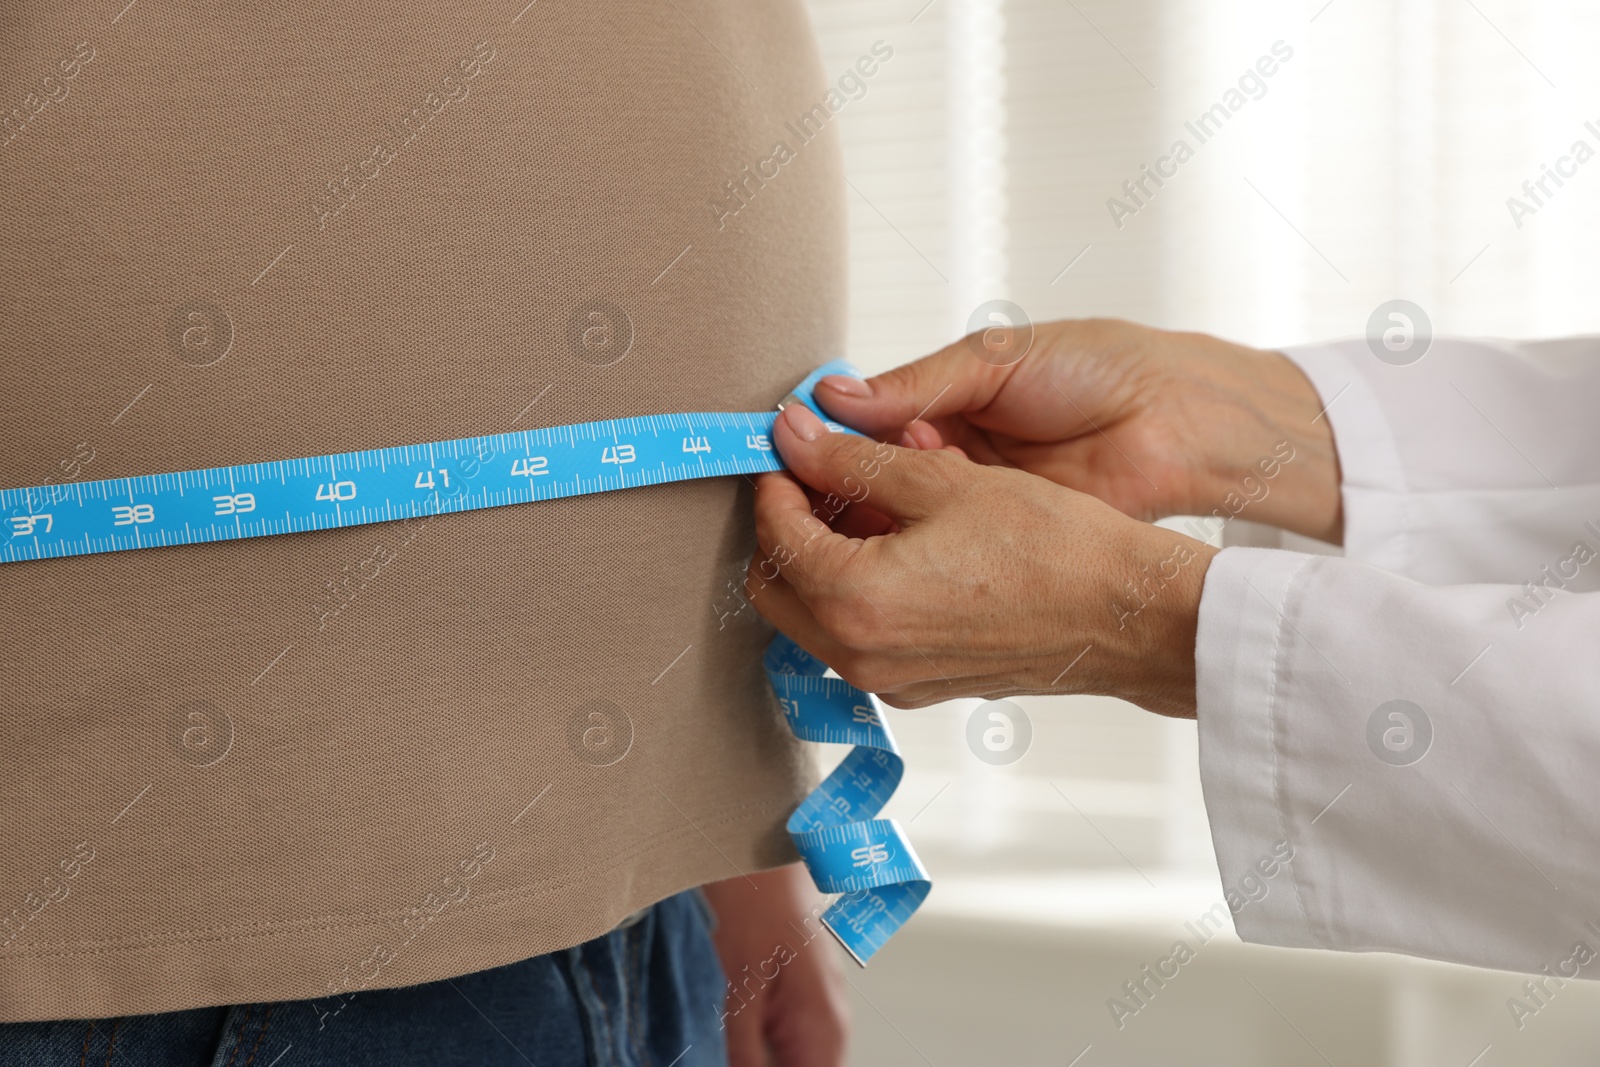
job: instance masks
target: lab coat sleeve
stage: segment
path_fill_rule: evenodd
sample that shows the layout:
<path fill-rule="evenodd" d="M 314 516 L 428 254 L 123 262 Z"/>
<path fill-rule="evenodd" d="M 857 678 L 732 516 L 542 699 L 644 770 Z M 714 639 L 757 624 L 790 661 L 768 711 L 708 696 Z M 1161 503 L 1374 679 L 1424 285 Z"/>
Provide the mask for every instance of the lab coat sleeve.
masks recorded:
<path fill-rule="evenodd" d="M 1202 782 L 1225 892 L 1241 939 L 1260 943 L 1348 950 L 1382 950 L 1569 978 L 1600 949 L 1600 591 L 1600 439 L 1600 344 L 1581 341 L 1528 345 L 1443 341 L 1419 365 L 1393 368 L 1374 359 L 1363 342 L 1290 351 L 1322 394 L 1340 452 L 1347 534 L 1344 558 L 1256 548 L 1225 548 L 1210 564 L 1201 604 L 1196 656 Z"/>
<path fill-rule="evenodd" d="M 1600 337 L 1528 343 L 1439 339 L 1416 364 L 1395 367 L 1377 359 L 1364 340 L 1291 348 L 1285 353 L 1306 373 L 1322 398 L 1341 464 L 1345 556 L 1431 584 L 1475 582 L 1522 583 L 1547 562 L 1554 547 L 1578 536 L 1583 522 L 1600 517 Z"/>

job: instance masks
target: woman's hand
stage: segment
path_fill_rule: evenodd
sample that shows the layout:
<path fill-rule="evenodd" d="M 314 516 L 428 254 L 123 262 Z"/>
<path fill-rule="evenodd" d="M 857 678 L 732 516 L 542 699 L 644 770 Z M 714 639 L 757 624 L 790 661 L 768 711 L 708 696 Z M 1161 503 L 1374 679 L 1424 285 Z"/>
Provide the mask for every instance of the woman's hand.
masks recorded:
<path fill-rule="evenodd" d="M 731 986 L 723 1012 L 731 1067 L 837 1067 L 844 1061 L 849 1015 L 845 985 L 831 937 L 822 929 L 819 918 L 823 903 L 802 864 L 794 865 L 708 885 L 703 890 L 717 915 L 719 923 L 713 935 L 721 962 Z"/>
<path fill-rule="evenodd" d="M 956 452 L 885 445 L 851 434 L 829 433 L 809 408 L 788 406 L 774 427 L 774 442 L 791 472 L 760 476 L 754 506 L 761 551 L 751 563 L 746 589 L 758 611 L 850 682 L 900 707 L 923 706 L 955 697 L 1064 692 L 1114 694 L 1166 715 L 1194 715 L 1194 645 L 1200 590 L 1213 549 L 1193 539 L 1130 518 L 1097 499 L 1021 470 L 976 464 Z M 810 496 L 800 482 L 824 495 Z"/>
<path fill-rule="evenodd" d="M 870 435 L 926 448 L 954 444 L 979 463 L 1015 467 L 1101 499 L 1126 514 L 1146 521 L 1171 515 L 1209 515 L 1230 500 L 1250 500 L 1248 518 L 1337 543 L 1341 534 L 1339 475 L 1329 424 L 1313 386 L 1286 357 L 1201 335 L 1168 332 L 1114 320 L 1081 320 L 1037 324 L 1031 348 L 1019 362 L 1001 367 L 985 361 L 979 334 L 865 382 L 842 377 L 824 378 L 815 397 L 834 417 Z M 1261 462 L 1280 463 L 1286 453 L 1292 457 L 1262 499 L 1254 500 L 1250 487 L 1262 485 Z"/>

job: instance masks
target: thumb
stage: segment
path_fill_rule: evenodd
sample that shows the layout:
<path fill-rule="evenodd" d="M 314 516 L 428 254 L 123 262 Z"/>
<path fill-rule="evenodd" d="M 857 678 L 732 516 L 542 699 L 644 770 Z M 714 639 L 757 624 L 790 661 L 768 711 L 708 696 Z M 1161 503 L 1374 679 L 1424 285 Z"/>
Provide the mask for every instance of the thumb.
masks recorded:
<path fill-rule="evenodd" d="M 816 399 L 829 414 L 869 435 L 897 437 L 900 430 L 915 419 L 935 419 L 946 415 L 983 409 L 997 396 L 1018 364 L 999 366 L 984 360 L 974 351 L 975 335 L 962 339 L 934 353 L 864 381 L 837 374 L 822 378 L 813 392 Z"/>
<path fill-rule="evenodd" d="M 833 433 L 803 404 L 790 404 L 774 424 L 774 443 L 791 474 L 812 488 L 856 504 L 870 499 L 873 508 L 898 520 L 919 521 L 941 510 L 958 486 L 958 472 L 967 462 L 949 450 L 923 451 L 884 444 L 855 434 Z"/>

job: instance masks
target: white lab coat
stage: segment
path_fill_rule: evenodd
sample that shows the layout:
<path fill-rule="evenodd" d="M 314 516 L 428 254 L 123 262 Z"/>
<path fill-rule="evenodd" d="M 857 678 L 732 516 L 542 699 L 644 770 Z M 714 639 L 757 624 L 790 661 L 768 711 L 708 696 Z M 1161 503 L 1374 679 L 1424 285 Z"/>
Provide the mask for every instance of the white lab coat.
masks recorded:
<path fill-rule="evenodd" d="M 1257 890 L 1234 915 L 1238 934 L 1248 942 L 1345 950 L 1381 950 L 1568 978 L 1579 942 L 1600 953 L 1600 513 L 1600 338 L 1531 343 L 1439 341 L 1411 367 L 1384 364 L 1360 340 L 1289 350 L 1323 396 L 1342 467 L 1345 543 L 1342 557 L 1263 548 L 1227 547 L 1211 562 L 1201 603 L 1197 644 L 1198 716 L 1202 783 L 1224 887 Z M 1410 701 L 1426 718 L 1393 704 L 1368 728 L 1375 711 L 1391 700 Z"/>

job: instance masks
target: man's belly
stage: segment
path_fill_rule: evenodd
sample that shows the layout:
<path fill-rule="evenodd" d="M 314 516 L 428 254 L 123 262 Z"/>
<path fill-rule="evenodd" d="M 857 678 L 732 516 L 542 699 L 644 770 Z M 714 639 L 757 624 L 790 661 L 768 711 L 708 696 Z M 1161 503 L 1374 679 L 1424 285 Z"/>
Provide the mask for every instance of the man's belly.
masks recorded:
<path fill-rule="evenodd" d="M 802 142 L 784 124 L 826 93 L 799 2 L 680 4 L 353 5 L 182 13 L 145 5 L 93 15 L 15 9 L 0 18 L 0 86 L 17 108 L 0 134 L 0 290 L 7 293 L 0 485 L 66 482 L 351 450 L 638 414 L 766 407 L 843 344 L 844 257 L 838 150 L 830 129 Z M 8 566 L 0 577 L 0 811 L 0 912 L 29 899 L 0 930 L 0 1019 L 152 1010 L 406 984 L 574 944 L 676 889 L 788 857 L 781 824 L 808 774 L 760 677 L 765 629 L 738 595 L 752 541 L 746 485 L 731 479 L 291 537 Z M 769 179 L 742 183 L 738 213 L 707 209 L 781 140 L 793 156 Z"/>

